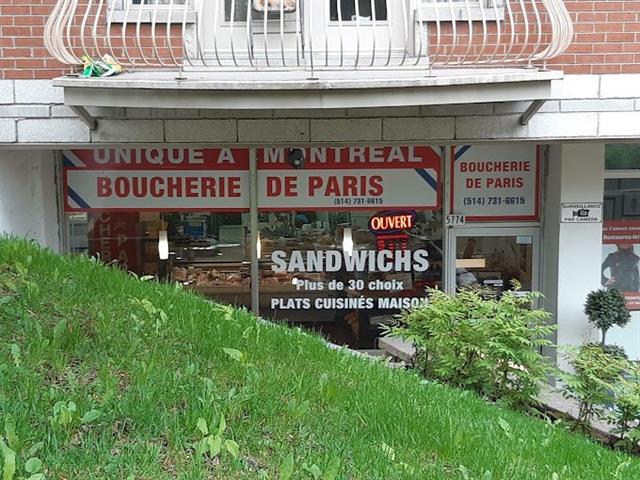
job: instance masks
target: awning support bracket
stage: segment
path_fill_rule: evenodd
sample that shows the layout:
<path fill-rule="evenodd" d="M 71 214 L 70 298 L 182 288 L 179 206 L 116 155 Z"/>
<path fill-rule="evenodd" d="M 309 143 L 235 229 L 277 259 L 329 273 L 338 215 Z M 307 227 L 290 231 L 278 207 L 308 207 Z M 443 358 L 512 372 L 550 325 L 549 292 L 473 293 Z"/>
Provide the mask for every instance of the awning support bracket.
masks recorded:
<path fill-rule="evenodd" d="M 92 116 L 84 106 L 74 105 L 68 105 L 69 107 L 78 117 L 81 120 L 88 126 L 90 130 L 95 130 L 97 127 L 97 123 L 96 119 Z"/>
<path fill-rule="evenodd" d="M 529 121 L 536 115 L 546 102 L 547 100 L 543 99 L 541 100 L 534 100 L 524 113 L 520 116 L 520 124 L 524 126 L 528 125 Z"/>

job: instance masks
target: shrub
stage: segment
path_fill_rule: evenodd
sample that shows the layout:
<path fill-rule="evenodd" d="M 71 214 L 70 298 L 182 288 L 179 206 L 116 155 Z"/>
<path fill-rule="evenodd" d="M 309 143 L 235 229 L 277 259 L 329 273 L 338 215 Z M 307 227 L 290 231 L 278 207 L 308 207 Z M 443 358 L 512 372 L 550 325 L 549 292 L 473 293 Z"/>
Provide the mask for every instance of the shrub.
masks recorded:
<path fill-rule="evenodd" d="M 623 347 L 613 344 L 609 344 L 607 345 L 597 345 L 602 349 L 605 354 L 615 357 L 619 357 L 625 359 L 629 359 Z"/>
<path fill-rule="evenodd" d="M 605 290 L 599 289 L 589 293 L 585 305 L 585 313 L 591 323 L 601 330 L 601 344 L 605 346 L 606 336 L 609 329 L 614 326 L 624 327 L 630 320 L 630 314 L 626 307 L 626 302 L 623 294 L 620 290 L 614 289 Z"/>
<path fill-rule="evenodd" d="M 631 450 L 635 448 L 640 442 L 640 366 L 631 362 L 627 362 L 625 375 L 621 377 L 614 386 L 613 392 L 614 398 L 614 408 L 608 419 L 616 426 L 614 431 L 619 437 L 618 446 Z"/>
<path fill-rule="evenodd" d="M 609 421 L 615 425 L 613 432 L 618 435 L 617 445 L 631 450 L 635 448 L 640 440 L 640 366 L 630 361 L 617 349 L 611 349 L 607 346 L 588 344 L 576 349 L 568 349 L 568 358 L 575 371 L 574 373 L 562 373 L 564 395 L 579 402 L 579 414 L 573 429 L 588 430 L 589 422 L 594 418 L 604 421 Z"/>
<path fill-rule="evenodd" d="M 552 368 L 547 358 L 540 353 L 541 347 L 552 344 L 548 339 L 556 327 L 546 324 L 550 314 L 542 310 L 531 309 L 532 302 L 540 295 L 535 293 L 507 292 L 499 298 L 483 298 L 483 293 L 472 289 L 465 289 L 452 296 L 437 290 L 428 290 L 429 303 L 402 315 L 399 326 L 391 328 L 391 334 L 400 336 L 415 344 L 417 351 L 416 364 L 425 376 L 436 381 L 467 389 L 496 400 L 501 399 L 516 407 L 531 404 L 539 392 L 540 384 L 545 381 Z"/>
<path fill-rule="evenodd" d="M 566 348 L 565 355 L 574 370 L 574 373 L 563 372 L 560 376 L 563 382 L 563 395 L 578 402 L 579 410 L 574 429 L 578 429 L 583 431 L 588 430 L 589 422 L 595 418 L 604 418 L 606 405 L 612 403 L 614 386 L 623 374 L 627 363 L 626 358 L 607 354 L 600 345 L 588 344 L 577 348 Z"/>

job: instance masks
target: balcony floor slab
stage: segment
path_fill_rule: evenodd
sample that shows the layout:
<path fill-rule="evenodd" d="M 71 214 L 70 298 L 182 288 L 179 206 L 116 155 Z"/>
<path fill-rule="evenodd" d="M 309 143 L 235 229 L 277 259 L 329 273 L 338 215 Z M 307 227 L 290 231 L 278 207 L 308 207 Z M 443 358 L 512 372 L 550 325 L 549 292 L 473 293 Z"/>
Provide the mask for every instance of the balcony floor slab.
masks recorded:
<path fill-rule="evenodd" d="M 308 70 L 252 70 L 192 71 L 182 72 L 186 79 L 177 79 L 177 71 L 163 71 L 141 70 L 104 78 L 84 78 L 77 76 L 65 76 L 54 80 L 54 86 L 64 87 L 66 105 L 113 107 L 226 109 L 287 109 L 372 108 L 425 105 L 438 105 L 493 102 L 498 101 L 528 101 L 549 99 L 551 81 L 563 78 L 562 72 L 511 68 L 488 68 L 484 69 L 435 69 L 430 72 L 416 69 L 391 70 L 387 69 L 315 71 L 312 79 Z"/>

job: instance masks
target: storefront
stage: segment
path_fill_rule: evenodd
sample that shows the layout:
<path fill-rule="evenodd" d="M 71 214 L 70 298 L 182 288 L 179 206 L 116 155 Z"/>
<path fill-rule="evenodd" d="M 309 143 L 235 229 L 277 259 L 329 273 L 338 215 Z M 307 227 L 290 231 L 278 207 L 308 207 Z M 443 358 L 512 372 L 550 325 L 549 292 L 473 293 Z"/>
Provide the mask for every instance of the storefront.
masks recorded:
<path fill-rule="evenodd" d="M 213 299 L 253 309 L 263 317 L 321 330 L 333 341 L 359 348 L 372 348 L 381 328 L 393 315 L 422 301 L 426 286 L 451 291 L 462 285 L 482 285 L 500 292 L 510 288 L 514 280 L 525 290 L 540 289 L 541 148 L 528 144 L 443 147 L 416 145 L 376 145 L 285 148 L 212 148 L 161 146 L 138 148 L 105 148 L 62 152 L 62 183 L 67 250 L 98 255 L 103 261 L 116 263 L 140 275 L 152 275 L 179 282 Z"/>
<path fill-rule="evenodd" d="M 604 184 L 601 282 L 603 288 L 617 288 L 623 291 L 627 302 L 627 307 L 631 312 L 631 321 L 625 329 L 614 327 L 608 337 L 609 342 L 623 346 L 627 354 L 632 358 L 640 358 L 640 203 L 640 148 L 632 143 L 621 145 L 608 145 L 606 149 L 606 168 Z"/>

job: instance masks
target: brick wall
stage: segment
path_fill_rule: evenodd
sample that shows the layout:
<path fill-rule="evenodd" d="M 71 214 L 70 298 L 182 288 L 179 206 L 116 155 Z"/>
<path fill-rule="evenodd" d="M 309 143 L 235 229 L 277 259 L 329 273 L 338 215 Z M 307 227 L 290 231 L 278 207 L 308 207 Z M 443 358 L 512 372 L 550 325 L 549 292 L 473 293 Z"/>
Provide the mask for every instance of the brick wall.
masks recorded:
<path fill-rule="evenodd" d="M 0 0 L 0 79 L 48 79 L 71 72 L 75 69 L 58 62 L 51 57 L 45 47 L 44 34 L 45 25 L 58 0 Z M 157 54 L 163 62 L 171 63 L 172 55 L 177 58 L 181 58 L 182 54 L 181 42 L 182 24 L 173 24 L 167 36 L 166 23 L 156 25 L 156 40 L 154 45 L 151 37 L 149 24 L 142 25 L 140 33 L 140 46 L 134 39 L 136 35 L 136 25 L 128 23 L 123 39 L 122 24 L 112 23 L 110 30 L 110 45 L 106 39 L 107 18 L 109 13 L 108 1 L 78 0 L 79 7 L 69 29 L 69 35 L 74 54 L 80 58 L 84 53 L 81 31 L 84 24 L 84 40 L 90 54 L 95 57 L 98 52 L 93 47 L 93 28 L 96 16 L 98 16 L 97 28 L 95 32 L 98 42 L 100 56 L 112 52 L 118 58 L 131 58 L 135 63 L 145 66 L 141 57 L 152 58 Z M 90 7 L 88 16 L 85 20 L 86 6 Z M 168 47 L 168 39 L 171 39 L 171 53 Z M 122 45 L 130 47 L 125 52 Z"/>
<path fill-rule="evenodd" d="M 640 73 L 640 1 L 631 0 L 613 1 L 566 0 L 566 4 L 572 14 L 576 33 L 574 42 L 566 54 L 552 61 L 550 65 L 563 68 L 566 73 L 587 74 L 612 73 Z M 60 64 L 50 57 L 44 47 L 43 35 L 45 23 L 57 0 L 0 0 L 0 79 L 45 79 L 68 73 L 70 69 Z M 164 26 L 158 25 L 158 48 L 161 58 L 169 59 Z M 121 31 L 119 25 L 112 29 L 113 48 L 121 54 Z M 171 37 L 179 39 L 173 44 L 173 54 L 179 56 L 180 25 L 172 27 Z M 142 46 L 146 54 L 153 55 L 148 33 L 143 30 L 144 42 Z M 79 46 L 79 27 L 75 26 L 71 31 L 74 45 Z M 135 28 L 132 24 L 124 35 L 129 38 L 133 37 Z M 131 48 L 128 54 L 139 59 L 137 48 Z M 105 19 L 98 30 L 99 36 L 104 33 Z M 91 29 L 87 27 L 84 34 L 91 36 Z M 459 31 L 464 31 L 466 24 L 461 23 Z M 77 18 L 75 24 L 80 25 L 82 18 Z M 106 43 L 102 41 L 101 46 L 106 49 Z M 99 2 L 93 2 L 96 9 Z M 88 0 L 80 0 L 81 5 Z M 519 2 L 514 2 L 516 9 Z"/>
<path fill-rule="evenodd" d="M 63 65 L 51 58 L 44 46 L 43 36 L 46 20 L 56 2 L 52 0 L 0 0 L 0 79 L 17 79 L 50 78 L 61 75 L 65 70 Z"/>
<path fill-rule="evenodd" d="M 640 1 L 631 0 L 617 1 L 599 1 L 573 0 L 565 2 L 572 14 L 576 34 L 574 42 L 565 55 L 554 60 L 552 64 L 562 67 L 566 73 L 585 74 L 599 74 L 640 73 Z"/>

